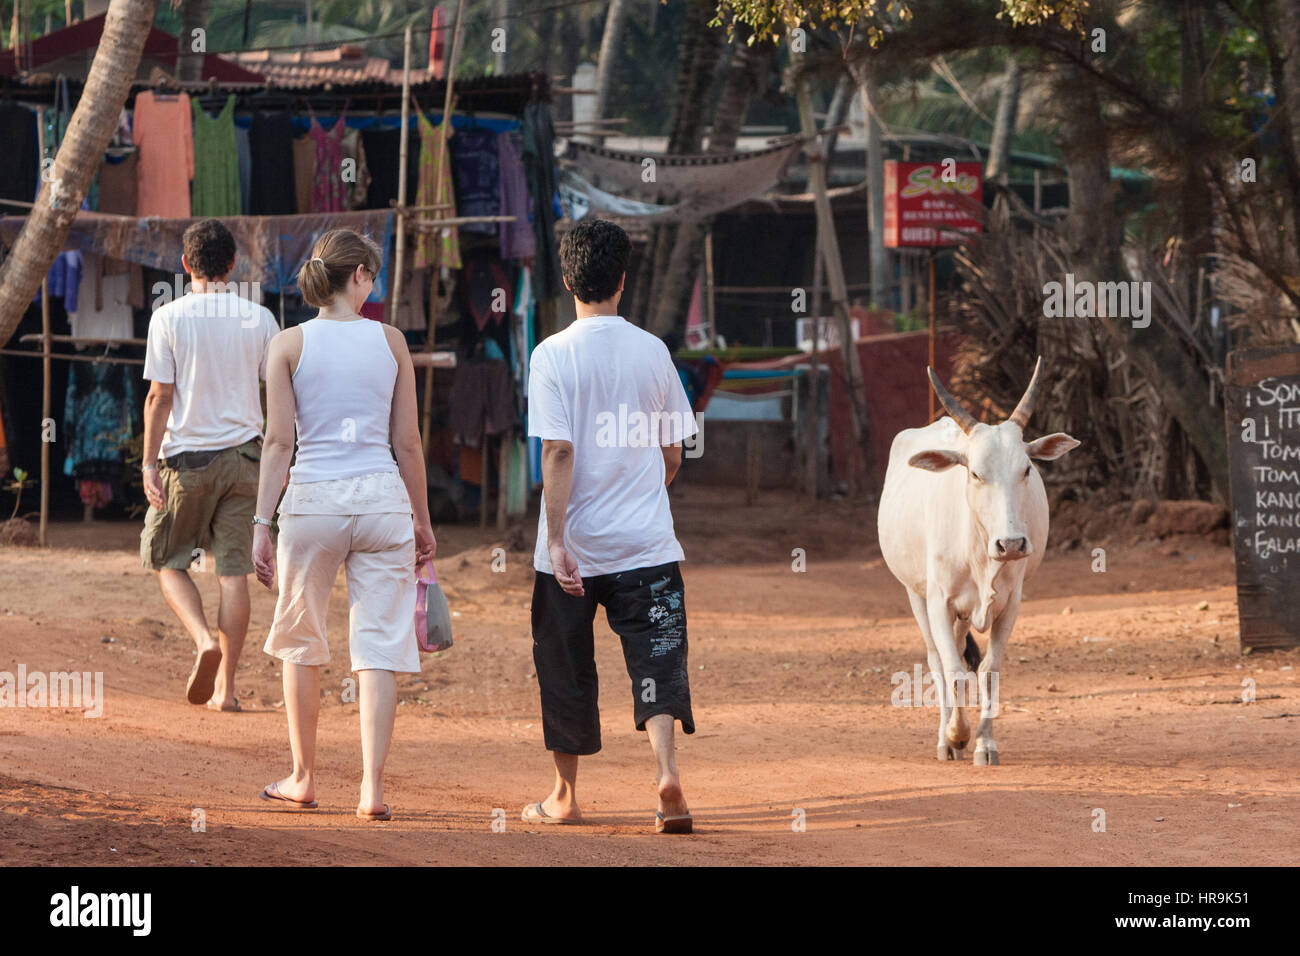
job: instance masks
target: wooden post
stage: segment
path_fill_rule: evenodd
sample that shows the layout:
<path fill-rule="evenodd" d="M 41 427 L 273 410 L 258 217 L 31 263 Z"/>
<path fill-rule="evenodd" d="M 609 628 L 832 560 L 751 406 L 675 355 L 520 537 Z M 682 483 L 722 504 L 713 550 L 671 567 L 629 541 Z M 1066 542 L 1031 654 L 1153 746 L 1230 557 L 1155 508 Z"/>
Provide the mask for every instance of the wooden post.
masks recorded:
<path fill-rule="evenodd" d="M 818 495 L 818 401 L 820 373 L 818 355 L 820 344 L 820 319 L 822 308 L 822 286 L 824 279 L 824 249 L 819 225 L 816 236 L 814 269 L 812 350 L 810 354 L 810 383 L 808 403 L 809 419 L 805 426 L 807 435 L 806 490 L 809 497 L 815 499 Z"/>
<path fill-rule="evenodd" d="M 929 251 L 929 300 L 928 304 L 929 314 L 928 357 L 929 367 L 934 369 L 936 360 L 935 353 L 936 326 L 935 311 L 935 251 L 932 246 Z M 935 403 L 936 397 L 932 388 L 928 391 L 929 399 L 929 416 L 928 421 L 934 421 L 936 413 Z"/>
<path fill-rule="evenodd" d="M 430 302 L 427 326 L 425 350 L 429 352 L 434 351 L 436 336 L 436 326 L 440 310 L 440 304 L 437 292 L 441 255 L 441 242 L 439 238 L 433 245 L 434 257 L 430 267 Z M 422 417 L 421 434 L 426 464 L 429 459 L 430 451 L 433 387 L 433 368 L 431 363 L 425 370 L 422 403 Z"/>
<path fill-rule="evenodd" d="M 47 546 L 47 531 L 49 508 L 49 443 L 45 435 L 46 424 L 51 416 L 51 388 L 52 366 L 48 279 L 43 279 L 41 287 L 42 310 L 42 376 L 43 380 L 42 399 L 41 487 L 40 496 L 39 543 L 41 547 Z M 43 107 L 36 109 L 37 118 L 38 153 L 43 164 L 45 153 L 44 131 L 45 127 Z"/>
<path fill-rule="evenodd" d="M 504 531 L 507 526 L 507 515 L 509 480 L 510 437 L 509 432 L 502 432 L 498 437 L 498 474 L 497 497 L 497 511 L 496 526 L 498 531 Z"/>
<path fill-rule="evenodd" d="M 48 280 L 42 280 L 42 341 L 43 371 L 41 473 L 39 544 L 44 548 L 47 544 L 47 530 L 49 507 L 49 450 L 50 442 L 45 439 L 44 429 L 51 416 L 51 383 L 52 369 Z"/>
<path fill-rule="evenodd" d="M 490 463 L 490 451 L 489 438 L 485 429 L 482 433 L 480 446 L 481 458 L 480 497 L 480 507 L 479 524 L 480 528 L 487 528 L 487 503 L 489 483 Z"/>
<path fill-rule="evenodd" d="M 705 254 L 706 318 L 710 344 L 716 341 L 715 283 L 714 276 L 713 243 L 712 223 L 706 228 L 704 247 Z"/>
<path fill-rule="evenodd" d="M 412 26 L 408 23 L 404 32 L 404 48 L 400 135 L 399 140 L 399 171 L 396 219 L 397 231 L 394 258 L 394 270 L 389 286 L 388 305 L 385 316 L 387 324 L 395 325 L 395 314 L 401 300 L 405 254 L 407 182 L 407 169 L 409 145 L 410 67 L 412 39 Z"/>
<path fill-rule="evenodd" d="M 761 459 L 758 435 L 758 422 L 747 422 L 745 426 L 746 442 L 746 505 L 753 505 L 757 500 L 760 484 L 760 473 Z"/>
<path fill-rule="evenodd" d="M 849 496 L 858 493 L 860 460 L 867 451 L 868 422 L 860 358 L 853 338 L 848 310 L 848 296 L 842 261 L 827 189 L 825 166 L 814 122 L 808 78 L 800 76 L 796 85 L 798 106 L 817 218 L 819 232 L 822 236 L 825 265 L 829 281 L 833 308 L 839 321 L 842 354 L 849 402 L 854 451 L 850 458 Z M 864 484 L 870 478 L 863 474 Z"/>

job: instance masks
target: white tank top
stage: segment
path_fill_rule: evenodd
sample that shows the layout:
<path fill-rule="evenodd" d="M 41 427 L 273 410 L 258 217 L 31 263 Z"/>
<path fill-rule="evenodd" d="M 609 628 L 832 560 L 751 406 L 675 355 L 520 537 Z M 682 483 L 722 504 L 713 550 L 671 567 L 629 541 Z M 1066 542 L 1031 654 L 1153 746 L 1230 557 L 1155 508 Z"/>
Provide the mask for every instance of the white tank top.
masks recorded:
<path fill-rule="evenodd" d="M 343 321 L 317 318 L 302 324 L 303 349 L 292 380 L 296 404 L 297 456 L 290 473 L 290 482 L 299 484 L 352 478 L 379 473 L 396 473 L 398 469 L 389 444 L 391 405 L 398 368 L 381 324 L 369 319 Z"/>

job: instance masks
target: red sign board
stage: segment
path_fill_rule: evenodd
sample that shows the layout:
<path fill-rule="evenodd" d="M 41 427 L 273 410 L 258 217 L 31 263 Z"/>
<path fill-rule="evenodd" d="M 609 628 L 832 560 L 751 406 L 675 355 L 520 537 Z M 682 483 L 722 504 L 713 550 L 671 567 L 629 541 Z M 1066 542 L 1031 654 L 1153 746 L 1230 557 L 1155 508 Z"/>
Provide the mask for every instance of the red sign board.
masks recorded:
<path fill-rule="evenodd" d="M 975 162 L 957 162 L 949 160 L 924 163 L 885 161 L 884 242 L 885 247 L 930 247 L 961 244 L 971 235 L 982 231 L 980 220 L 971 213 L 970 204 L 982 204 L 982 164 Z"/>

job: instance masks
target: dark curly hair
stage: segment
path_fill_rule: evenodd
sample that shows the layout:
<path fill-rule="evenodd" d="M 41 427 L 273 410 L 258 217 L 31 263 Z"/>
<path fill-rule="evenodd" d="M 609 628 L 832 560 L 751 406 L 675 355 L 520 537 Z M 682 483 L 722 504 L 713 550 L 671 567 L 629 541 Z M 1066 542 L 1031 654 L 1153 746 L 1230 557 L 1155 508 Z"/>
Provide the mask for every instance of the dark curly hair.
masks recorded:
<path fill-rule="evenodd" d="M 229 230 L 219 220 L 207 219 L 192 225 L 185 230 L 182 239 L 183 252 L 193 276 L 204 279 L 217 280 L 224 278 L 231 270 L 236 254 L 235 240 Z"/>
<path fill-rule="evenodd" d="M 562 240 L 559 253 L 563 277 L 578 300 L 584 303 L 602 302 L 611 299 L 617 292 L 622 278 L 626 272 L 632 244 L 624 230 L 612 222 L 598 219 L 584 219 L 576 224 Z"/>

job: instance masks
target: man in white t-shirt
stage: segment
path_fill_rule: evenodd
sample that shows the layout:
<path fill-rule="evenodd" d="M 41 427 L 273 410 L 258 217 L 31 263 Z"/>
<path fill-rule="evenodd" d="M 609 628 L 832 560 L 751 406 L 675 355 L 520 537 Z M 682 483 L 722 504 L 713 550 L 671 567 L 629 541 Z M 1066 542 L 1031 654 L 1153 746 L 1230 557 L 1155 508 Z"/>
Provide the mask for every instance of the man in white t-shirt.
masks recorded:
<path fill-rule="evenodd" d="M 631 684 L 636 729 L 647 731 L 658 764 L 656 832 L 690 833 L 692 824 L 674 758 L 674 723 L 680 719 L 684 733 L 694 733 L 688 681 L 684 587 L 677 563 L 685 557 L 674 533 L 667 488 L 681 463 L 682 441 L 697 432 L 694 416 L 666 347 L 658 338 L 617 316 L 631 245 L 624 231 L 610 222 L 591 219 L 578 223 L 562 240 L 560 256 L 565 286 L 575 295 L 576 322 L 538 345 L 530 358 L 528 435 L 542 439 L 543 502 L 534 559 L 536 574 L 531 608 L 535 663 L 541 698 L 545 744 L 554 757 L 557 778 L 551 795 L 524 808 L 523 820 L 538 823 L 572 823 L 581 819 L 575 792 L 579 756 L 597 753 L 601 746 L 592 622 L 599 605 L 605 608 L 608 624 L 620 636 Z"/>
<path fill-rule="evenodd" d="M 187 684 L 187 700 L 220 711 L 240 710 L 234 691 L 235 669 L 250 619 L 247 575 L 252 572 L 251 548 L 264 420 L 259 388 L 270 340 L 279 330 L 269 310 L 226 287 L 236 254 L 233 235 L 216 219 L 190 225 L 183 237 L 182 265 L 190 276 L 192 291 L 154 311 L 149 327 L 144 376 L 152 382 L 145 404 L 144 487 L 150 505 L 141 537 L 142 565 L 157 571 L 164 596 L 196 643 L 196 661 Z M 214 570 L 220 589 L 216 637 L 208 626 L 199 591 L 187 571 L 197 559 L 200 571 Z"/>

